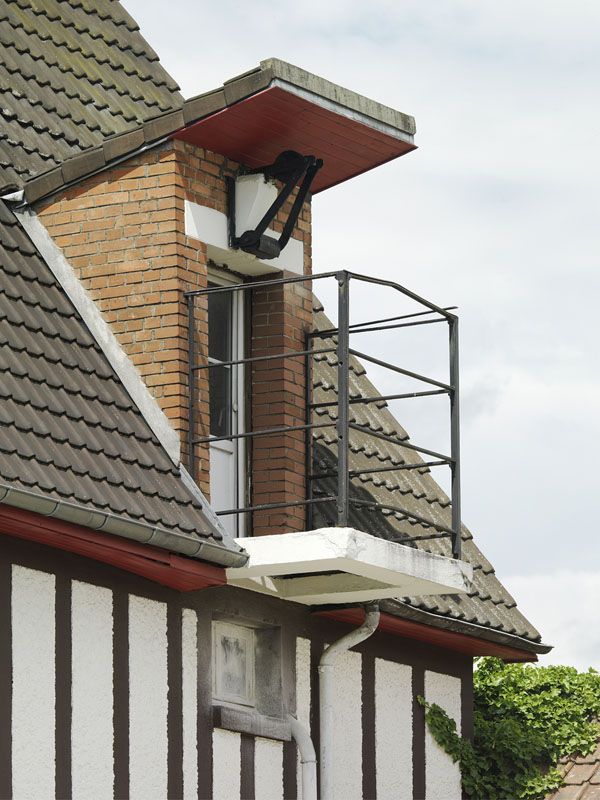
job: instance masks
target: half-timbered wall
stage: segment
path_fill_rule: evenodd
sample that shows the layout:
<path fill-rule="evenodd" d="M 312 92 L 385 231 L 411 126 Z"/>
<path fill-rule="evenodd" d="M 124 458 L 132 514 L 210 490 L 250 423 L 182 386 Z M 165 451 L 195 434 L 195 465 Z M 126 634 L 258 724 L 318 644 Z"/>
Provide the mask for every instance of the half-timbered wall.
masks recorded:
<path fill-rule="evenodd" d="M 324 645 L 347 632 L 348 627 L 310 614 L 307 609 L 227 587 L 182 594 L 73 555 L 4 537 L 0 538 L 0 712 L 3 726 L 11 735 L 0 740 L 0 798 L 55 798 L 196 798 L 288 800 L 302 795 L 298 755 L 293 744 L 212 727 L 211 672 L 211 621 L 215 616 L 281 626 L 283 706 L 310 727 L 318 751 L 317 663 Z M 458 769 L 425 732 L 422 710 L 415 699 L 420 694 L 446 708 L 466 734 L 470 732 L 471 662 L 468 658 L 403 639 L 378 634 L 355 651 L 341 655 L 337 671 L 336 787 L 343 800 L 417 798 L 459 800 L 461 793 Z"/>

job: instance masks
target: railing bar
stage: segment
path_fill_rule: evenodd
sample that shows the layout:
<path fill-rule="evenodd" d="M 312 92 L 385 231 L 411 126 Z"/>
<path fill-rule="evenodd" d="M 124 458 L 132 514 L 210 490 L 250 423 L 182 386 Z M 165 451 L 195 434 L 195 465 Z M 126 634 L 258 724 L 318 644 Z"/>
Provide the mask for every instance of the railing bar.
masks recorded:
<path fill-rule="evenodd" d="M 210 444 L 214 442 L 261 436 L 262 435 L 274 435 L 278 433 L 284 433 L 307 430 L 308 429 L 336 427 L 336 422 L 331 422 L 327 423 L 315 423 L 293 426 L 285 426 L 274 428 L 262 429 L 245 433 L 225 435 L 223 436 L 204 437 L 194 440 L 195 444 L 207 443 Z"/>
<path fill-rule="evenodd" d="M 338 275 L 339 271 L 334 271 L 323 273 L 279 279 L 255 282 L 247 282 L 225 286 L 219 286 L 185 292 L 183 296 L 198 296 L 213 293 L 241 290 L 243 291 L 270 286 L 277 286 L 286 284 L 295 283 L 334 277 Z"/>
<path fill-rule="evenodd" d="M 349 402 L 351 405 L 355 404 L 368 403 L 400 399 L 410 399 L 419 397 L 443 395 L 448 394 L 448 390 L 441 389 L 437 390 L 430 390 L 419 392 L 385 395 L 354 398 L 350 398 Z M 337 401 L 330 401 L 310 404 L 312 409 L 332 407 L 337 406 Z"/>
<path fill-rule="evenodd" d="M 304 506 L 319 503 L 331 502 L 337 499 L 335 496 L 325 496 L 327 497 L 309 499 L 301 501 L 271 503 L 233 509 L 229 509 L 224 511 L 215 512 L 217 516 L 248 513 L 256 511 L 273 509 L 278 508 L 285 508 L 295 506 Z"/>
<path fill-rule="evenodd" d="M 430 302 L 403 286 L 393 281 L 375 278 L 358 273 L 350 272 L 350 276 L 364 282 L 370 283 L 382 286 L 387 286 L 397 290 L 406 296 L 426 307 L 441 314 L 449 320 L 455 316 L 447 312 L 442 308 Z"/>
<path fill-rule="evenodd" d="M 440 317 L 429 320 L 417 321 L 392 325 L 380 325 L 377 323 L 391 321 L 398 319 L 405 319 L 411 317 L 428 314 L 437 313 L 432 311 L 427 311 L 412 315 L 406 315 L 386 320 L 375 320 L 371 322 L 358 323 L 349 327 L 349 333 L 352 334 L 373 331 L 390 330 L 407 327 L 443 322 L 447 322 L 446 318 Z M 333 338 L 338 332 L 338 328 L 329 328 L 331 329 L 318 330 L 311 332 L 311 337 L 328 338 Z M 376 327 L 364 327 L 370 325 Z"/>
<path fill-rule="evenodd" d="M 350 423 L 350 428 L 358 431 L 364 434 L 373 436 L 387 442 L 387 443 L 396 445 L 443 460 L 448 464 L 452 464 L 452 458 L 444 454 L 415 445 L 409 442 L 394 438 L 355 423 Z"/>
<path fill-rule="evenodd" d="M 195 298 L 189 296 L 186 300 L 188 307 L 188 430 L 187 434 L 188 456 L 188 467 L 189 473 L 194 480 L 196 476 L 195 461 L 195 446 L 194 439 L 196 419 L 196 396 L 194 364 L 195 358 L 195 345 L 194 341 L 195 327 L 194 320 Z"/>
<path fill-rule="evenodd" d="M 412 470 L 435 466 L 447 466 L 447 461 L 437 460 L 439 461 L 424 462 L 390 466 L 361 470 L 351 470 L 349 474 L 351 478 L 366 474 L 389 472 L 404 470 Z M 325 478 L 337 476 L 337 470 L 329 472 L 313 474 L 309 476 L 311 480 L 317 480 Z"/>
<path fill-rule="evenodd" d="M 194 370 L 202 370 L 217 367 L 225 367 L 270 360 L 279 359 L 283 359 L 289 357 L 296 357 L 326 353 L 336 352 L 336 347 L 316 350 L 288 351 L 271 355 L 250 357 L 242 359 L 223 362 L 217 362 L 194 366 Z"/>
<path fill-rule="evenodd" d="M 354 505 L 376 508 L 396 512 L 422 523 L 451 535 L 453 534 L 453 530 L 431 520 L 409 511 L 401 507 L 386 505 L 374 502 L 350 498 L 350 502 Z"/>
<path fill-rule="evenodd" d="M 436 380 L 402 368 L 368 355 L 350 348 L 349 353 L 356 357 L 383 367 L 404 375 L 444 389 L 448 391 L 452 391 L 452 386 Z"/>

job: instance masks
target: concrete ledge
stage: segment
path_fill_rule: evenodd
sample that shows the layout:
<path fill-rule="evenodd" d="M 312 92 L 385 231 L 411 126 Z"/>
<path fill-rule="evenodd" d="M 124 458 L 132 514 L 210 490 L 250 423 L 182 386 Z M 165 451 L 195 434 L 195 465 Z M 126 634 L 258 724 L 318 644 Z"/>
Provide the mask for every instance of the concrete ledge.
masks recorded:
<path fill-rule="evenodd" d="M 245 567 L 227 569 L 227 582 L 232 585 L 308 605 L 340 604 L 409 596 L 465 593 L 470 591 L 473 572 L 471 565 L 462 561 L 425 552 L 402 544 L 391 542 L 351 528 L 325 528 L 312 531 L 235 540 L 243 545 L 249 554 L 249 561 Z"/>
<path fill-rule="evenodd" d="M 291 741 L 291 724 L 286 720 L 266 716 L 253 710 L 245 710 L 223 705 L 214 705 L 213 710 L 213 725 L 218 728 L 281 741 Z"/>

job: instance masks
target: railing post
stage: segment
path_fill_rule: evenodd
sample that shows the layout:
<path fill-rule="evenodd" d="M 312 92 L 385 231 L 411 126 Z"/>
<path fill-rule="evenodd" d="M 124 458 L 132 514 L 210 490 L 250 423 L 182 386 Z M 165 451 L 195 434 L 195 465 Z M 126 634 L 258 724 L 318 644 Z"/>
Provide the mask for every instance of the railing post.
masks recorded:
<path fill-rule="evenodd" d="M 349 514 L 349 361 L 349 284 L 350 276 L 348 272 L 342 271 L 336 274 L 338 285 L 338 332 L 337 353 L 338 401 L 337 408 L 338 464 L 337 525 L 341 527 L 347 527 Z"/>
<path fill-rule="evenodd" d="M 306 530 L 311 530 L 313 522 L 313 510 L 311 501 L 313 498 L 313 486 L 311 476 L 313 472 L 313 433 L 311 427 L 307 427 L 305 434 L 305 498 L 307 502 L 305 514 L 305 526 Z M 310 331 L 305 331 L 304 348 L 306 352 L 305 359 L 305 425 L 310 426 L 312 422 L 312 366 L 313 356 L 307 352 L 313 348 L 314 341 Z"/>
<path fill-rule="evenodd" d="M 452 514 L 451 527 L 453 532 L 452 541 L 452 554 L 454 558 L 460 559 L 462 542 L 461 531 L 460 446 L 459 382 L 459 342 L 458 317 L 450 314 L 449 321 L 449 341 L 450 379 L 451 389 L 449 394 L 450 402 L 451 448 L 451 502 Z"/>
<path fill-rule="evenodd" d="M 196 358 L 195 349 L 195 295 L 187 295 L 186 299 L 188 304 L 188 433 L 187 437 L 188 449 L 188 470 L 192 478 L 196 479 L 195 460 L 195 408 L 196 402 L 195 371 L 194 367 Z"/>

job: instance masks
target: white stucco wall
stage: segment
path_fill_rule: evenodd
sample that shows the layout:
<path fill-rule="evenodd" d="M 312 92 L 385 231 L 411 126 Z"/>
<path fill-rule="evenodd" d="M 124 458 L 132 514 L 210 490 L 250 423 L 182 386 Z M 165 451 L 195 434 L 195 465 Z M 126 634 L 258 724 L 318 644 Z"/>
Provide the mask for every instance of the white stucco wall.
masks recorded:
<path fill-rule="evenodd" d="M 296 639 L 296 711 L 298 720 L 305 725 L 310 733 L 311 680 L 310 665 L 310 640 L 300 637 Z M 297 758 L 297 779 L 298 797 L 302 797 L 302 777 L 299 752 Z"/>
<path fill-rule="evenodd" d="M 283 800 L 283 746 L 281 742 L 257 737 L 255 741 L 255 797 L 261 800 Z"/>
<path fill-rule="evenodd" d="M 13 565 L 12 572 L 12 646 L 13 668 L 12 737 L 13 796 L 19 800 L 42 800 L 55 797 L 55 579 L 53 575 Z"/>
<path fill-rule="evenodd" d="M 395 800 L 412 797 L 412 723 L 412 667 L 380 659 L 375 660 L 375 721 L 377 800 Z"/>
<path fill-rule="evenodd" d="M 108 589 L 75 581 L 72 585 L 72 727 L 71 731 L 72 753 L 72 793 L 74 800 L 87 800 L 92 797 L 98 800 L 113 798 L 113 643 L 112 592 Z"/>
<path fill-rule="evenodd" d="M 213 800 L 240 800 L 241 747 L 241 734 L 219 729 L 214 729 L 213 734 Z"/>
<path fill-rule="evenodd" d="M 184 800 L 195 800 L 198 796 L 198 764 L 197 741 L 197 704 L 198 700 L 197 681 L 197 620 L 196 613 L 190 609 L 183 609 L 182 614 L 182 683 L 183 727 L 183 770 Z"/>
<path fill-rule="evenodd" d="M 334 703 L 336 710 L 335 720 L 336 736 L 334 747 L 335 760 L 334 771 L 336 792 L 335 800 L 362 800 L 362 747 L 361 654 L 354 652 L 346 652 L 337 657 L 335 669 L 335 692 Z"/>
<path fill-rule="evenodd" d="M 460 773 L 459 766 L 437 744 L 427 729 L 425 747 L 426 773 L 426 800 L 460 800 L 462 795 Z M 428 702 L 437 704 L 447 712 L 457 723 L 457 731 L 461 733 L 461 682 L 459 678 L 432 671 L 425 671 L 425 697 Z"/>
<path fill-rule="evenodd" d="M 132 800 L 163 800 L 167 795 L 167 647 L 166 604 L 135 596 L 129 596 L 129 621 L 130 741 L 130 793 Z"/>

